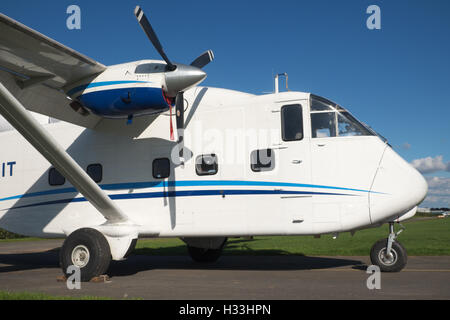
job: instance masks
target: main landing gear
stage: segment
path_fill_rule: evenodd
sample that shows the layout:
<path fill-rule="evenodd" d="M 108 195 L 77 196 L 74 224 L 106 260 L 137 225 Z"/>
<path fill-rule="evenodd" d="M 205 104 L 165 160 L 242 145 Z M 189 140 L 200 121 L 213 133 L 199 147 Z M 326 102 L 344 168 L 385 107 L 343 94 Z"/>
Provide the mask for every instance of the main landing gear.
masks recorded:
<path fill-rule="evenodd" d="M 217 261 L 221 255 L 224 247 L 226 243 L 227 239 L 225 237 L 225 239 L 221 245 L 217 248 L 205 248 L 195 247 L 188 244 L 187 246 L 188 252 L 190 256 L 195 262 L 202 263 L 212 263 Z"/>
<path fill-rule="evenodd" d="M 106 274 L 112 260 L 119 261 L 126 259 L 135 247 L 137 241 L 138 235 L 135 229 L 135 225 L 122 223 L 114 224 L 110 223 L 97 226 L 93 228 L 82 228 L 74 231 L 66 238 L 60 251 L 60 265 L 66 278 L 69 278 L 74 272 L 73 268 L 68 268 L 73 266 L 79 269 L 82 282 L 87 282 Z"/>
<path fill-rule="evenodd" d="M 382 239 L 376 242 L 371 249 L 370 256 L 372 264 L 378 266 L 382 272 L 398 272 L 402 270 L 406 265 L 407 261 L 407 254 L 406 250 L 396 239 L 398 236 L 405 228 L 400 224 L 401 228 L 396 234 L 394 228 L 394 222 L 389 222 L 389 237 L 386 239 Z"/>
<path fill-rule="evenodd" d="M 71 276 L 67 272 L 69 266 L 73 265 L 80 268 L 81 281 L 85 282 L 90 280 L 95 277 L 105 274 L 111 262 L 111 252 L 108 242 L 102 233 L 94 229 L 88 228 L 83 228 L 72 232 L 64 242 L 60 252 L 60 264 L 66 277 Z"/>

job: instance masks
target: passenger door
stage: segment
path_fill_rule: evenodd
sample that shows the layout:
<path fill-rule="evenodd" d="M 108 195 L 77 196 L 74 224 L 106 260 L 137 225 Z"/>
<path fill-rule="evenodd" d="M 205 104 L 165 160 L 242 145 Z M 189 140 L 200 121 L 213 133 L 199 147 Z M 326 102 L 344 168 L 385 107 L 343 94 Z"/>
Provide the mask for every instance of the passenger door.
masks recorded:
<path fill-rule="evenodd" d="M 280 185 L 276 187 L 280 193 L 280 204 L 283 217 L 286 222 L 286 230 L 287 234 L 306 234 L 311 232 L 311 204 L 312 198 L 308 186 L 311 182 L 311 166 L 310 149 L 309 145 L 310 141 L 309 134 L 305 136 L 306 130 L 305 121 L 308 115 L 307 100 L 298 100 L 285 103 L 278 103 L 276 109 L 280 126 L 280 134 L 278 146 L 274 146 L 277 152 L 277 165 L 279 168 Z"/>

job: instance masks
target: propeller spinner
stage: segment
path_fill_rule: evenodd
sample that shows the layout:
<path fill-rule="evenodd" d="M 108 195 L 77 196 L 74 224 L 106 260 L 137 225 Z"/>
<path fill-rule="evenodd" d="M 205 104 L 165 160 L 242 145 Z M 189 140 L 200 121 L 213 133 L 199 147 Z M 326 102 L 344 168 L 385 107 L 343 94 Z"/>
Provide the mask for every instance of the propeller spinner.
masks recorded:
<path fill-rule="evenodd" d="M 210 50 L 206 51 L 198 57 L 189 65 L 179 64 L 173 64 L 166 54 L 158 38 L 149 21 L 140 6 L 137 6 L 134 13 L 140 25 L 155 48 L 166 63 L 167 65 L 165 73 L 165 85 L 162 89 L 167 97 L 174 98 L 175 96 L 176 113 L 178 136 L 178 143 L 182 143 L 183 139 L 184 121 L 184 99 L 183 95 L 184 91 L 206 79 L 206 73 L 201 69 L 214 59 L 214 53 Z M 182 157 L 182 147 L 179 155 Z"/>

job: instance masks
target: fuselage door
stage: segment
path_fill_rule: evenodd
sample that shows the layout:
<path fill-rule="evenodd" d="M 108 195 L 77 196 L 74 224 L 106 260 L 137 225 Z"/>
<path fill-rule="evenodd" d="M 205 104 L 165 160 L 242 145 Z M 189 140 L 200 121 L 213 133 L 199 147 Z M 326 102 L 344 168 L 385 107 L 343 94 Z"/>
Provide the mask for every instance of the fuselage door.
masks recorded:
<path fill-rule="evenodd" d="M 287 225 L 287 232 L 292 234 L 309 232 L 311 227 L 310 217 L 311 209 L 311 196 L 309 187 L 311 180 L 310 138 L 308 129 L 309 123 L 304 120 L 308 118 L 308 111 L 307 100 L 297 100 L 299 101 L 276 102 L 276 109 L 280 126 L 280 137 L 279 144 L 274 147 L 278 156 L 277 158 L 279 169 L 279 180 L 280 184 L 276 187 L 280 193 L 280 205 L 283 217 L 286 221 Z"/>

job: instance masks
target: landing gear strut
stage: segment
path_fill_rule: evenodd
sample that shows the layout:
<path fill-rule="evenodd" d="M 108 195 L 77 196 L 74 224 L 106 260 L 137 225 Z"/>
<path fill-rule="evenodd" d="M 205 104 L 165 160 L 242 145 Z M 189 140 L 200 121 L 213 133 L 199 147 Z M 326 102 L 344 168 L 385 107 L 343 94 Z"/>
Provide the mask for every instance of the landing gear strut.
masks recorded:
<path fill-rule="evenodd" d="M 370 256 L 372 264 L 379 266 L 382 272 L 398 272 L 402 270 L 406 265 L 407 261 L 407 255 L 406 250 L 396 239 L 398 236 L 405 228 L 400 224 L 401 228 L 398 232 L 394 232 L 394 222 L 389 222 L 389 235 L 387 239 L 382 239 L 376 242 L 373 246 L 371 250 Z"/>

